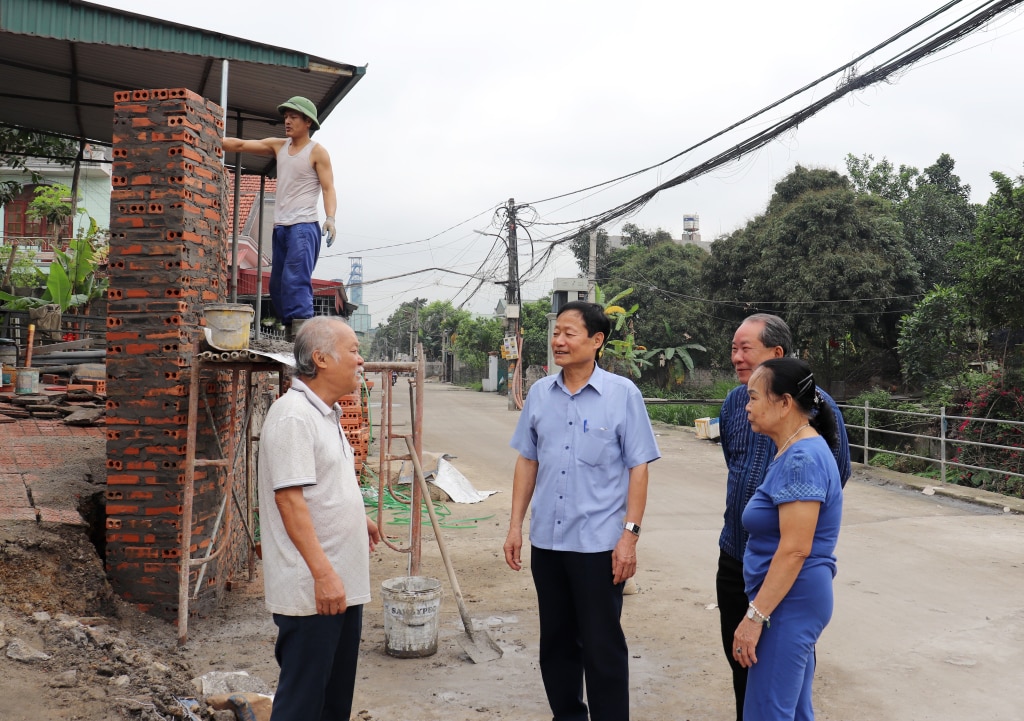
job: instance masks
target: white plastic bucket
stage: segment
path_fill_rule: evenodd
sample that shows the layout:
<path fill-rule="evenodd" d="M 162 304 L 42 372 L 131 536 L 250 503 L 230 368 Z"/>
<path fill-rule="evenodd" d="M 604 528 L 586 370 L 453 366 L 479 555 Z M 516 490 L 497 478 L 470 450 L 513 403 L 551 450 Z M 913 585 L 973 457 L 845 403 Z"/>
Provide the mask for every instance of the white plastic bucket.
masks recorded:
<path fill-rule="evenodd" d="M 432 655 L 437 652 L 438 632 L 438 614 L 442 595 L 441 582 L 432 578 L 417 576 L 407 576 L 385 580 L 382 584 L 382 598 L 384 609 L 385 650 L 388 655 L 403 658 L 418 658 Z"/>

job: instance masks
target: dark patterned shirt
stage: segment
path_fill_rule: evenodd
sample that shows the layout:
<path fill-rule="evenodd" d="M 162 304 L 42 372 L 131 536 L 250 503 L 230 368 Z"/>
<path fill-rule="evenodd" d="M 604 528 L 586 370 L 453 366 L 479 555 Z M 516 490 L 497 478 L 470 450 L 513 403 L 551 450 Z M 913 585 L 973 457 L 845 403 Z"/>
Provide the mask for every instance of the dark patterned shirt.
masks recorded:
<path fill-rule="evenodd" d="M 741 385 L 730 391 L 722 405 L 719 423 L 721 443 L 728 470 L 724 524 L 719 541 L 720 549 L 738 561 L 742 560 L 747 541 L 747 534 L 742 525 L 743 510 L 764 479 L 768 466 L 776 452 L 776 446 L 769 437 L 752 431 L 745 410 L 749 397 L 746 385 Z M 822 399 L 830 405 L 836 418 L 840 447 L 834 452 L 842 485 L 846 483 L 851 473 L 850 457 L 847 434 L 841 413 L 834 400 L 819 388 Z"/>

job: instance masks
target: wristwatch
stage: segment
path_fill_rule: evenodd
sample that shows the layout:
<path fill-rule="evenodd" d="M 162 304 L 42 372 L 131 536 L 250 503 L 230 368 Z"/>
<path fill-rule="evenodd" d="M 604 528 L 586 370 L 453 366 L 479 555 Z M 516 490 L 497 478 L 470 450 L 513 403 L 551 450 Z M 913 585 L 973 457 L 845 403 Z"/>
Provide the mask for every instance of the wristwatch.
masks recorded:
<path fill-rule="evenodd" d="M 745 617 L 758 624 L 764 624 L 768 627 L 770 627 L 770 616 L 766 616 L 756 609 L 753 603 L 750 603 Z"/>
<path fill-rule="evenodd" d="M 624 530 L 626 530 L 632 533 L 637 536 L 639 536 L 641 531 L 641 527 L 637 524 L 632 522 L 625 522 L 623 526 Z"/>

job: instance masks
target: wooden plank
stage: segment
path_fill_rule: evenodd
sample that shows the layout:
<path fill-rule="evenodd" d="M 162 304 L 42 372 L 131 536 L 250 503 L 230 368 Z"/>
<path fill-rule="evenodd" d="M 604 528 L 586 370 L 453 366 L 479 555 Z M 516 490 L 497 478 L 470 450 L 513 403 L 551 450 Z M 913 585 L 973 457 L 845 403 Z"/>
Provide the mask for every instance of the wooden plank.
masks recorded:
<path fill-rule="evenodd" d="M 33 349 L 34 355 L 48 354 L 57 351 L 79 350 L 84 349 L 91 349 L 95 343 L 95 338 L 90 337 L 73 341 L 61 342 L 49 344 L 42 344 Z"/>

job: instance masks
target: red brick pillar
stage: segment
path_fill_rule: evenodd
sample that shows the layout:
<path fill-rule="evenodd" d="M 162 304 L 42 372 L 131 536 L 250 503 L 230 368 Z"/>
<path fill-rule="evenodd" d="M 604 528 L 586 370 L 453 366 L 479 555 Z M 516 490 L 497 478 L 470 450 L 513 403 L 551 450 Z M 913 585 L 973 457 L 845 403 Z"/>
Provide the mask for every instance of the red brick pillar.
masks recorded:
<path fill-rule="evenodd" d="M 227 269 L 224 213 L 226 199 L 220 135 L 223 126 L 221 108 L 184 88 L 115 92 L 112 194 L 107 333 L 107 429 L 106 564 L 115 592 L 151 614 L 174 619 L 177 609 L 189 379 L 193 361 L 193 342 L 199 336 L 203 304 L 224 301 Z M 223 473 L 202 467 L 196 471 L 193 555 L 209 544 L 213 524 L 223 493 Z M 215 374 L 204 387 L 220 426 L 231 395 L 230 375 Z M 216 440 L 200 403 L 199 457 L 219 457 Z M 216 563 L 203 575 L 207 581 L 218 578 Z"/>

